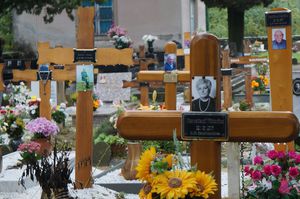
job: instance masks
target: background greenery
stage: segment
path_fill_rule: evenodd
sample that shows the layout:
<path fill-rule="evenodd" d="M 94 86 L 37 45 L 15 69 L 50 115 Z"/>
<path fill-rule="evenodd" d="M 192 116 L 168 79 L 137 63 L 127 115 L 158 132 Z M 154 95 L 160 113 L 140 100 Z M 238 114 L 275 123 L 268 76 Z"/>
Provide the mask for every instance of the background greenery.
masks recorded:
<path fill-rule="evenodd" d="M 245 12 L 245 37 L 249 36 L 253 37 L 258 36 L 266 36 L 265 17 L 264 13 L 272 8 L 278 7 L 282 7 L 289 8 L 292 12 L 292 27 L 293 35 L 300 35 L 300 0 L 274 0 L 274 2 L 267 7 L 260 6 L 256 6 L 250 9 Z M 213 34 L 220 38 L 228 38 L 227 17 L 227 9 L 223 8 L 208 8 L 208 32 Z"/>

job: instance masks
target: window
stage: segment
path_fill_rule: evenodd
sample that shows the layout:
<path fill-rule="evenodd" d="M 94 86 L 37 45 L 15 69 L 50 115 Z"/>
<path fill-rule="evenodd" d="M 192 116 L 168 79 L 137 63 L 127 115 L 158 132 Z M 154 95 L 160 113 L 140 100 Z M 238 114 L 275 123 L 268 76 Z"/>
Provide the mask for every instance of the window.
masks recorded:
<path fill-rule="evenodd" d="M 113 0 L 106 0 L 105 2 L 101 3 L 96 3 L 95 6 L 95 35 L 106 35 L 106 34 L 110 28 L 113 22 Z"/>

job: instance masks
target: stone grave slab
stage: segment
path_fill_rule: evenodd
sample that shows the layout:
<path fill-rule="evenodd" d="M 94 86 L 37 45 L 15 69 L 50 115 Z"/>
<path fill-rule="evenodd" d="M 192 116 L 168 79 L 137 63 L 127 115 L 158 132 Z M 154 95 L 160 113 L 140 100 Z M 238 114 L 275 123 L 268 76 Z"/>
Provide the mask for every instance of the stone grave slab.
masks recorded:
<path fill-rule="evenodd" d="M 130 88 L 122 88 L 123 86 L 123 80 L 130 81 L 132 80 L 132 73 L 130 72 L 122 72 L 120 73 L 99 73 L 97 77 L 96 90 L 95 92 L 99 99 L 103 101 L 116 101 L 123 100 L 127 101 L 130 100 Z"/>
<path fill-rule="evenodd" d="M 295 72 L 294 70 L 292 74 L 293 84 L 292 86 L 293 90 L 293 113 L 298 117 L 296 118 L 300 119 L 300 89 L 299 87 L 299 92 L 297 92 L 298 90 L 296 86 L 296 85 L 299 81 L 300 84 L 300 70 L 295 70 Z"/>

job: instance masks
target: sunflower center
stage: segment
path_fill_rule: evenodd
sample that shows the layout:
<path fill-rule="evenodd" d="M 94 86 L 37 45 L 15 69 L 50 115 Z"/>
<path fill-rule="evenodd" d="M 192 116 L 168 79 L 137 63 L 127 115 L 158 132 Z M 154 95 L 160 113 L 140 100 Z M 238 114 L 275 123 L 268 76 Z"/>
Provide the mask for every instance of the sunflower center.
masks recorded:
<path fill-rule="evenodd" d="M 147 195 L 151 192 L 152 188 L 152 187 L 150 183 L 146 183 L 143 187 L 144 193 Z"/>
<path fill-rule="evenodd" d="M 178 178 L 170 178 L 168 182 L 168 186 L 172 188 L 177 188 L 181 186 L 182 184 L 182 180 Z"/>
<path fill-rule="evenodd" d="M 204 190 L 204 186 L 200 184 L 198 184 L 196 185 L 199 190 L 199 192 L 203 192 Z"/>

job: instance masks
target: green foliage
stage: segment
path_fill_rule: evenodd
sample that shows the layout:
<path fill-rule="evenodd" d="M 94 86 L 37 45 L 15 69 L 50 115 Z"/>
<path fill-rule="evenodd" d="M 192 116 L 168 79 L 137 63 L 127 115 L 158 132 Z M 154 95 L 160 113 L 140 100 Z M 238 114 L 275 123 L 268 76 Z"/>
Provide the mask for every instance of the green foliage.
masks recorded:
<path fill-rule="evenodd" d="M 13 36 L 12 31 L 12 12 L 6 12 L 4 13 L 3 14 L 1 18 L 0 16 L 0 39 L 3 39 L 4 41 L 4 50 L 10 50 L 12 47 Z"/>
<path fill-rule="evenodd" d="M 117 134 L 117 130 L 116 130 L 111 122 L 107 119 L 103 120 L 100 124 L 98 128 L 94 129 L 94 133 L 93 134 L 94 140 L 98 138 L 97 137 L 101 134 L 111 135 L 115 135 Z"/>
<path fill-rule="evenodd" d="M 246 100 L 241 100 L 239 103 L 239 109 L 242 111 L 249 111 L 251 107 L 251 103 L 250 103 Z"/>
<path fill-rule="evenodd" d="M 175 146 L 173 141 L 141 141 L 142 143 L 143 151 L 147 150 L 151 147 L 153 146 L 154 147 L 159 151 L 165 153 L 175 153 L 176 149 L 176 146 Z M 185 144 L 184 142 L 178 142 L 181 150 Z"/>
<path fill-rule="evenodd" d="M 53 112 L 51 116 L 52 116 L 53 119 L 56 123 L 61 124 L 65 122 L 66 116 L 63 111 L 57 110 Z"/>
<path fill-rule="evenodd" d="M 229 0 L 220 0 L 216 1 L 208 0 L 200 0 L 204 2 L 207 7 L 211 7 L 228 8 L 228 7 L 233 8 L 239 10 L 246 10 L 256 5 L 261 5 L 266 6 L 273 2 L 273 0 Z"/>
<path fill-rule="evenodd" d="M 99 143 L 100 142 L 104 142 L 110 145 L 114 144 L 117 145 L 124 145 L 128 142 L 126 140 L 118 135 L 108 135 L 103 133 L 101 134 L 94 140 L 95 144 Z"/>
<path fill-rule="evenodd" d="M 100 3 L 106 1 L 104 0 L 49 0 L 45 1 L 29 0 L 24 1 L 14 0 L 2 0 L 0 6 L 0 17 L 7 12 L 9 12 L 13 10 L 15 10 L 17 14 L 21 14 L 24 12 L 31 14 L 38 15 L 43 14 L 43 18 L 45 23 L 51 23 L 53 20 L 55 15 L 60 14 L 61 14 L 64 10 L 71 20 L 74 20 L 74 17 L 72 11 L 77 8 L 84 2 L 89 2 L 93 5 L 94 2 Z"/>

